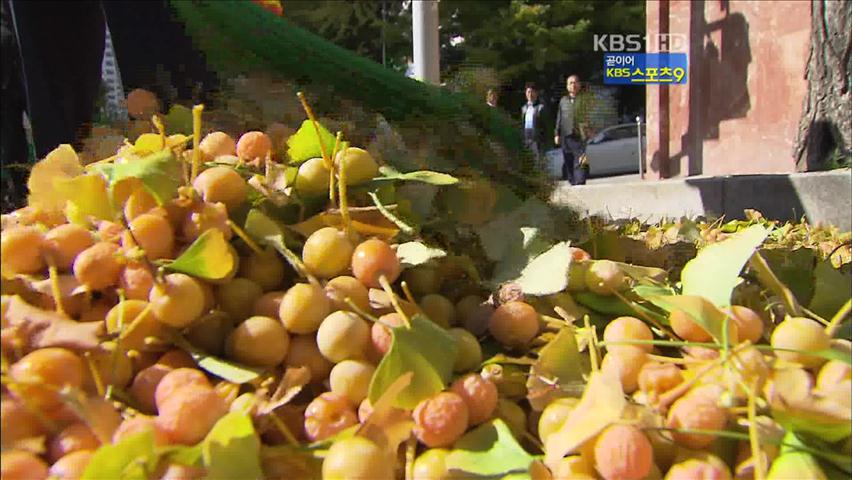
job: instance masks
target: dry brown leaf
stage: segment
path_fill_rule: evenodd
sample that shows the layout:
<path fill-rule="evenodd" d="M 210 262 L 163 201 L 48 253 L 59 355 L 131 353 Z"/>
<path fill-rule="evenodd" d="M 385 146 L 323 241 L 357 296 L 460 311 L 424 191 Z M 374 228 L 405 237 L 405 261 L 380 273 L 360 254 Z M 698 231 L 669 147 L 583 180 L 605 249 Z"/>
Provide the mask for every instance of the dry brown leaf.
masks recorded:
<path fill-rule="evenodd" d="M 16 329 L 18 336 L 26 342 L 24 346 L 30 349 L 52 347 L 62 347 L 78 350 L 88 350 L 96 348 L 99 343 L 99 337 L 104 331 L 104 324 L 100 322 L 87 322 L 79 323 L 59 313 L 35 307 L 25 302 L 21 297 L 16 295 L 11 299 L 5 316 L 8 326 L 3 329 L 12 328 Z"/>

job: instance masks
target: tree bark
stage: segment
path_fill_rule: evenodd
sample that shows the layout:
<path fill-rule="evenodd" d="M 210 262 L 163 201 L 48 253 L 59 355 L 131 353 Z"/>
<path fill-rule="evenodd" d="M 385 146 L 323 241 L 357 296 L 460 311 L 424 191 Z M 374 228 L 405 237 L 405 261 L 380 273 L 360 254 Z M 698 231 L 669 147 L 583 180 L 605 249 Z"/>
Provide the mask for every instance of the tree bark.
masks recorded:
<path fill-rule="evenodd" d="M 808 90 L 805 98 L 796 141 L 794 148 L 797 170 L 808 171 L 828 168 L 839 155 L 848 162 L 852 152 L 852 89 L 850 85 L 852 42 L 852 2 L 829 0 L 811 0 L 812 22 L 810 49 L 805 76 L 808 82 Z"/>

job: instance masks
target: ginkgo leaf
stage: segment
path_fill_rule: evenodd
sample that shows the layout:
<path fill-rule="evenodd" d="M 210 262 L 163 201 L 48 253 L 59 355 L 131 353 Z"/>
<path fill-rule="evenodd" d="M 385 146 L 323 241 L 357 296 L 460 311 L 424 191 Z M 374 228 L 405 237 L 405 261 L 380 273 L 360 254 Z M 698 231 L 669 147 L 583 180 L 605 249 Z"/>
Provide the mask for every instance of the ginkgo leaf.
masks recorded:
<path fill-rule="evenodd" d="M 446 251 L 439 248 L 430 247 L 421 242 L 412 241 L 400 244 L 397 247 L 396 254 L 403 268 L 408 268 L 424 264 L 434 259 L 445 257 L 447 255 Z"/>
<path fill-rule="evenodd" d="M 723 343 L 725 334 L 723 329 L 728 315 L 704 297 L 688 295 L 652 296 L 647 297 L 648 301 L 668 312 L 681 311 L 688 315 L 714 338 L 719 344 Z M 733 344 L 733 332 L 728 331 L 728 342 Z"/>
<path fill-rule="evenodd" d="M 457 351 L 457 346 L 453 336 L 422 315 L 415 315 L 411 320 L 411 328 L 401 327 L 391 329 L 393 339 L 389 350 L 377 368 L 369 388 L 369 397 L 371 402 L 376 402 L 389 387 L 401 376 L 409 372 L 414 372 L 411 384 L 401 391 L 393 405 L 405 409 L 413 409 L 422 400 L 442 391 L 451 377 Z"/>
<path fill-rule="evenodd" d="M 108 193 L 108 187 L 104 179 L 97 175 L 81 175 L 71 178 L 65 178 L 59 177 L 54 179 L 53 184 L 56 191 L 73 204 L 77 214 L 85 217 L 90 216 L 98 219 L 113 220 L 115 213 L 112 208 Z"/>
<path fill-rule="evenodd" d="M 155 452 L 154 435 L 153 430 L 145 430 L 122 439 L 119 443 L 105 445 L 97 449 L 92 456 L 83 473 L 82 480 L 118 479 L 123 480 L 144 480 L 148 478 L 147 472 L 152 471 L 156 464 L 159 457 Z"/>
<path fill-rule="evenodd" d="M 180 163 L 174 156 L 170 150 L 164 150 L 142 158 L 130 160 L 123 163 L 119 163 L 98 165 L 95 169 L 107 178 L 110 188 L 110 192 L 115 199 L 116 186 L 126 179 L 137 179 L 154 198 L 160 206 L 174 197 L 182 181 L 182 171 Z"/>
<path fill-rule="evenodd" d="M 446 468 L 451 471 L 461 471 L 484 476 L 494 476 L 527 471 L 531 463 L 535 458 L 523 449 L 514 437 L 509 427 L 500 419 L 495 419 L 478 427 L 465 435 L 456 442 L 446 458 Z"/>
<path fill-rule="evenodd" d="M 527 397 L 534 410 L 540 411 L 554 399 L 566 395 L 566 390 L 571 386 L 575 387 L 583 384 L 583 367 L 584 363 L 581 358 L 576 340 L 574 327 L 565 325 L 559 332 L 539 353 L 537 361 L 532 365 L 527 383 L 528 393 Z"/>
<path fill-rule="evenodd" d="M 207 280 L 220 280 L 233 273 L 235 266 L 235 258 L 221 230 L 212 228 L 207 230 L 201 235 L 175 260 L 163 263 L 167 269 Z"/>
<path fill-rule="evenodd" d="M 63 144 L 52 151 L 42 160 L 33 165 L 27 184 L 29 192 L 28 202 L 29 206 L 39 208 L 45 211 L 63 211 L 66 201 L 65 196 L 54 189 L 54 181 L 58 179 L 66 179 L 75 177 L 83 172 L 83 168 L 75 151 L 70 145 Z"/>
<path fill-rule="evenodd" d="M 567 287 L 569 270 L 571 261 L 570 242 L 560 242 L 532 260 L 522 271 L 520 276 L 515 281 L 522 289 L 525 294 L 532 295 L 546 295 L 562 291 Z"/>
<path fill-rule="evenodd" d="M 263 474 L 260 463 L 260 440 L 254 429 L 251 418 L 243 412 L 232 412 L 219 419 L 203 441 L 201 450 L 204 465 L 207 471 L 205 478 L 212 480 L 216 479 L 227 480 L 238 478 L 254 479 L 263 478 Z"/>
<path fill-rule="evenodd" d="M 561 459 L 566 455 L 573 452 L 608 426 L 619 419 L 627 404 L 620 381 L 599 371 L 591 373 L 587 386 L 579 403 L 569 414 L 561 428 L 546 438 L 545 445 L 545 463 L 552 471 Z"/>
<path fill-rule="evenodd" d="M 731 294 L 739 281 L 739 276 L 745 264 L 763 242 L 769 232 L 762 226 L 758 224 L 745 229 L 720 242 L 709 245 L 698 252 L 697 256 L 688 262 L 683 269 L 681 279 L 683 287 L 682 292 L 685 295 L 705 297 L 718 307 L 730 306 Z"/>
<path fill-rule="evenodd" d="M 322 157 L 322 150 L 320 146 L 320 138 L 327 154 L 331 155 L 336 139 L 327 129 L 318 122 L 316 124 L 320 133 L 318 138 L 317 131 L 311 120 L 304 120 L 298 130 L 288 138 L 287 143 L 288 148 L 287 153 L 289 157 L 291 165 L 298 165 L 311 158 Z"/>
<path fill-rule="evenodd" d="M 389 166 L 382 166 L 379 170 L 383 176 L 373 179 L 378 181 L 387 180 L 414 181 L 434 185 L 450 185 L 458 183 L 460 181 L 451 175 L 443 173 L 426 170 L 416 171 L 406 173 L 402 173 Z"/>

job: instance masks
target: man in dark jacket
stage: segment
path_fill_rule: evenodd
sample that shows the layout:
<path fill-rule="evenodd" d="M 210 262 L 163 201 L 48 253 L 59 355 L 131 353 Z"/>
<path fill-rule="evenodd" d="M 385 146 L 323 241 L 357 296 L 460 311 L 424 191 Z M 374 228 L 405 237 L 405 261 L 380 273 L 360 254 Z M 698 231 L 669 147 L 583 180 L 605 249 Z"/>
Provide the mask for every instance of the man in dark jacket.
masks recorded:
<path fill-rule="evenodd" d="M 525 88 L 525 92 L 527 103 L 523 105 L 521 112 L 523 127 L 523 137 L 525 145 L 532 153 L 537 163 L 540 163 L 541 155 L 541 150 L 543 147 L 545 136 L 542 112 L 543 112 L 543 104 L 539 101 L 536 87 L 533 83 L 528 83 Z"/>
<path fill-rule="evenodd" d="M 588 127 L 586 119 L 587 101 L 580 94 L 581 83 L 578 76 L 573 75 L 566 78 L 566 94 L 560 99 L 556 122 L 554 142 L 561 147 L 564 159 L 562 171 L 562 179 L 567 180 L 573 185 L 581 185 L 586 183 L 586 168 L 580 164 L 581 159 L 585 154 L 585 146 L 588 139 Z"/>

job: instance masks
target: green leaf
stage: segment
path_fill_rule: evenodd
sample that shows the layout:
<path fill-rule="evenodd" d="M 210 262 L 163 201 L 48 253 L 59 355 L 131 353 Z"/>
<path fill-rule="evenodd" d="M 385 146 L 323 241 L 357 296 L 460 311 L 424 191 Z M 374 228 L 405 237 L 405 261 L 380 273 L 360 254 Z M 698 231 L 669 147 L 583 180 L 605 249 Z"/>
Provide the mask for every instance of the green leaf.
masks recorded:
<path fill-rule="evenodd" d="M 585 291 L 573 293 L 573 298 L 579 303 L 586 307 L 598 312 L 610 315 L 625 316 L 634 316 L 636 312 L 626 303 L 620 298 L 616 296 L 603 296 L 590 292 Z"/>
<path fill-rule="evenodd" d="M 806 303 L 812 298 L 814 289 L 813 275 L 816 254 L 815 250 L 807 248 L 798 248 L 794 250 L 783 248 L 764 249 L 758 251 L 782 284 L 788 288 L 799 302 Z"/>
<path fill-rule="evenodd" d="M 522 262 L 545 251 L 551 244 L 547 239 L 553 237 L 555 233 L 555 226 L 548 207 L 545 203 L 535 198 L 531 198 L 510 213 L 499 216 L 487 223 L 476 228 L 476 232 L 488 258 L 493 261 L 510 260 L 515 259 L 519 254 L 523 255 Z M 532 227 L 526 231 L 522 227 Z"/>
<path fill-rule="evenodd" d="M 186 251 L 173 261 L 164 263 L 167 269 L 207 280 L 219 280 L 225 278 L 232 273 L 236 267 L 234 256 L 222 232 L 214 227 L 207 230 L 194 241 Z"/>
<path fill-rule="evenodd" d="M 584 365 L 576 340 L 576 330 L 569 325 L 561 329 L 553 340 L 543 347 L 536 362 L 532 365 L 527 383 L 528 399 L 534 410 L 540 411 L 554 399 L 565 395 L 567 391 L 577 387 L 581 389 L 583 384 Z M 551 385 L 555 381 L 556 389 Z M 541 380 L 546 378 L 548 382 Z"/>
<path fill-rule="evenodd" d="M 372 179 L 377 181 L 386 180 L 414 181 L 434 185 L 450 185 L 458 183 L 458 179 L 448 174 L 426 170 L 402 173 L 389 166 L 382 166 L 379 170 L 382 176 Z"/>
<path fill-rule="evenodd" d="M 571 261 L 570 242 L 560 242 L 532 260 L 522 271 L 520 276 L 515 281 L 522 289 L 525 294 L 532 295 L 546 295 L 559 292 L 565 289 L 568 283 L 568 273 Z"/>
<path fill-rule="evenodd" d="M 140 433 L 128 436 L 118 443 L 111 445 L 104 445 L 96 450 L 83 473 L 82 479 L 89 480 L 115 479 L 120 480 L 144 480 L 148 478 L 147 472 L 152 471 L 158 461 L 158 457 L 155 453 L 155 448 L 153 431 L 149 430 Z"/>
<path fill-rule="evenodd" d="M 774 460 L 767 474 L 767 480 L 796 479 L 827 480 L 826 476 L 813 456 L 805 452 L 797 451 L 783 454 Z"/>
<path fill-rule="evenodd" d="M 849 437 L 852 432 L 852 423 L 845 419 L 832 418 L 827 415 L 821 415 L 817 413 L 804 411 L 799 409 L 784 410 L 780 409 L 773 409 L 772 413 L 777 422 L 787 430 L 791 432 L 804 433 L 814 435 L 831 442 L 835 442 Z"/>
<path fill-rule="evenodd" d="M 164 150 L 141 158 L 129 160 L 124 163 L 116 163 L 100 165 L 94 168 L 108 179 L 111 194 L 118 183 L 129 178 L 135 178 L 139 180 L 147 191 L 152 195 L 159 205 L 163 205 L 167 201 L 174 197 L 182 181 L 183 174 L 180 163 L 174 156 L 170 150 Z"/>
<path fill-rule="evenodd" d="M 686 295 L 672 295 L 670 296 L 651 296 L 647 298 L 648 301 L 668 312 L 680 310 L 687 314 L 699 325 L 703 328 L 721 345 L 724 341 L 723 326 L 728 316 L 705 297 Z"/>
<path fill-rule="evenodd" d="M 632 292 L 641 298 L 646 299 L 651 296 L 668 296 L 677 294 L 672 288 L 666 286 L 642 284 L 633 287 Z"/>
<path fill-rule="evenodd" d="M 227 360 L 222 359 L 209 355 L 205 352 L 193 346 L 181 336 L 177 336 L 174 340 L 175 345 L 184 350 L 192 356 L 195 361 L 202 369 L 227 381 L 238 384 L 248 383 L 258 377 L 260 373 L 258 370 Z"/>
<path fill-rule="evenodd" d="M 626 275 L 638 281 L 641 281 L 649 279 L 660 282 L 665 280 L 667 276 L 666 270 L 654 267 L 648 267 L 619 262 L 615 262 L 621 271 Z"/>
<path fill-rule="evenodd" d="M 756 252 L 749 260 L 752 269 L 761 283 L 781 298 L 789 314 L 797 316 L 801 315 L 801 309 L 795 295 L 775 274 L 760 252 Z M 811 275 L 807 274 L 808 281 L 811 281 Z"/>
<path fill-rule="evenodd" d="M 238 478 L 253 479 L 264 478 L 260 463 L 260 440 L 254 429 L 252 422 L 247 414 L 240 412 L 233 412 L 226 415 L 219 420 L 204 440 L 202 446 L 202 456 L 207 472 L 206 478 L 212 480 L 218 479 L 229 480 Z"/>
<path fill-rule="evenodd" d="M 456 470 L 484 476 L 504 475 L 514 472 L 522 472 L 527 470 L 530 464 L 535 458 L 524 450 L 513 436 L 508 426 L 500 419 L 495 419 L 478 427 L 465 435 L 456 442 L 446 458 L 446 468 L 451 471 Z"/>
<path fill-rule="evenodd" d="M 457 350 L 454 337 L 422 315 L 415 315 L 411 320 L 411 328 L 401 327 L 391 329 L 393 340 L 389 351 L 383 358 L 372 379 L 369 390 L 370 402 L 376 402 L 398 377 L 408 372 L 413 372 L 414 376 L 410 385 L 401 392 L 393 405 L 405 409 L 413 409 L 422 400 L 442 391 L 451 378 Z"/>
<path fill-rule="evenodd" d="M 323 125 L 318 122 L 316 123 L 320 134 L 318 138 L 317 131 L 310 120 L 304 120 L 297 132 L 290 136 L 287 141 L 287 153 L 290 159 L 290 165 L 298 165 L 309 159 L 314 158 L 322 157 L 322 150 L 320 144 L 321 140 L 327 154 L 330 155 L 333 151 L 336 139 Z"/>
<path fill-rule="evenodd" d="M 447 254 L 445 250 L 430 247 L 421 242 L 412 241 L 400 244 L 397 247 L 396 254 L 403 268 L 409 268 L 424 264 L 434 259 L 445 257 Z"/>
<path fill-rule="evenodd" d="M 814 273 L 814 295 L 808 308 L 815 313 L 825 318 L 831 318 L 844 304 L 852 295 L 852 270 L 847 267 L 843 270 L 835 269 L 829 261 L 818 261 Z"/>
<path fill-rule="evenodd" d="M 686 264 L 682 272 L 681 278 L 684 295 L 705 297 L 718 307 L 725 307 L 730 305 L 731 294 L 739 280 L 739 276 L 745 264 L 768 235 L 768 231 L 761 225 L 753 225 L 720 242 L 710 245 L 699 251 L 697 256 Z"/>
<path fill-rule="evenodd" d="M 188 107 L 178 104 L 173 104 L 164 118 L 164 122 L 167 134 L 176 134 L 180 133 L 188 135 L 191 135 L 193 131 L 193 124 L 192 111 Z"/>

